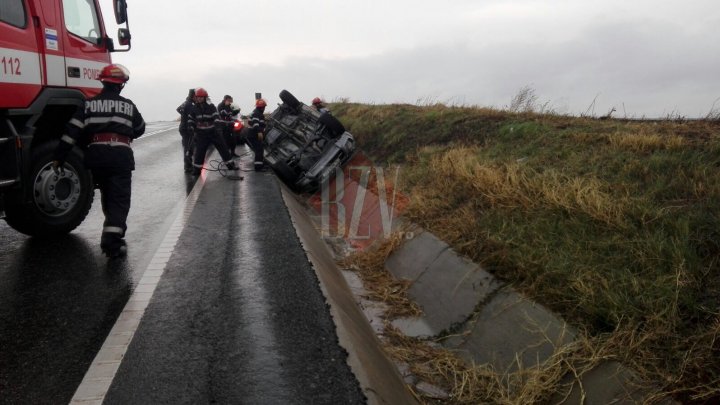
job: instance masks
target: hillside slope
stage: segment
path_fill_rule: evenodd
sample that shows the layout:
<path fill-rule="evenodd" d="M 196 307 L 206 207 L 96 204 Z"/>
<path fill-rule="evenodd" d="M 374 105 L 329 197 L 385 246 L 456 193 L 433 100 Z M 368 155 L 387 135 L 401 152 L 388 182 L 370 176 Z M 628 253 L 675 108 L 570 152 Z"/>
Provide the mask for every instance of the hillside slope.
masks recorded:
<path fill-rule="evenodd" d="M 401 164 L 400 188 L 410 201 L 404 215 L 445 240 L 457 250 L 577 326 L 609 356 L 638 371 L 649 380 L 663 382 L 662 392 L 686 403 L 706 403 L 720 400 L 720 249 L 720 121 L 623 122 L 551 115 L 517 114 L 497 110 L 463 107 L 337 103 L 330 106 L 333 112 L 355 136 L 361 149 L 379 165 Z"/>

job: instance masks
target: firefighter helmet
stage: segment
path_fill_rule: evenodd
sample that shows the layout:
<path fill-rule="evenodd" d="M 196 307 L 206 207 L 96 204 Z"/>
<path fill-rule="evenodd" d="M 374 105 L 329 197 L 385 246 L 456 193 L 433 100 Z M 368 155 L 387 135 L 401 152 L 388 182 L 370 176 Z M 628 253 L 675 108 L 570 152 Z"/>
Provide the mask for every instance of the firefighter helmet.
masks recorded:
<path fill-rule="evenodd" d="M 99 75 L 99 80 L 102 82 L 106 82 L 118 84 L 123 84 L 129 80 L 129 70 L 121 64 L 109 64 L 102 69 Z"/>
<path fill-rule="evenodd" d="M 321 105 L 323 102 L 321 98 L 317 97 L 315 97 L 312 101 L 312 105 L 317 106 L 317 105 Z"/>
<path fill-rule="evenodd" d="M 259 99 L 257 99 L 255 104 L 256 108 L 263 108 L 267 106 L 267 104 L 265 100 L 261 98 Z"/>
<path fill-rule="evenodd" d="M 207 92 L 204 88 L 200 87 L 196 89 L 195 90 L 195 97 L 208 97 L 208 93 Z"/>

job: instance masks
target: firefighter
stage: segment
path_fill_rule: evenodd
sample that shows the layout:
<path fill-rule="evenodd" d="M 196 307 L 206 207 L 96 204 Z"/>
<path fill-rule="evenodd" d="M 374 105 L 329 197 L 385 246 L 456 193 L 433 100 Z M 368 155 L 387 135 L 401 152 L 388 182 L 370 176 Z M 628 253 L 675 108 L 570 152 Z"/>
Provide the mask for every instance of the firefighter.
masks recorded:
<path fill-rule="evenodd" d="M 321 113 L 325 113 L 328 112 L 329 114 L 329 109 L 326 108 L 323 101 L 320 97 L 316 97 L 312 100 L 312 104 L 315 109 Z"/>
<path fill-rule="evenodd" d="M 254 152 L 254 171 L 265 171 L 266 169 L 264 165 L 263 145 L 265 126 L 264 110 L 267 105 L 266 101 L 260 97 L 255 103 L 255 108 L 250 116 L 249 123 L 250 129 L 247 138 L 247 140 L 251 148 Z"/>
<path fill-rule="evenodd" d="M 140 137 L 145 131 L 145 123 L 134 102 L 119 95 L 129 78 L 129 71 L 121 64 L 111 64 L 104 67 L 98 76 L 104 88 L 98 95 L 86 101 L 83 107 L 79 107 L 67 126 L 67 134 L 63 135 L 54 156 L 53 169 L 57 171 L 62 170 L 65 159 L 74 145 L 86 145 L 84 152 L 85 166 L 91 170 L 95 186 L 100 190 L 102 207 L 105 218 L 101 239 L 101 250 L 110 258 L 125 256 L 127 249 L 124 238 L 127 227 L 126 223 L 131 201 L 131 182 L 132 172 L 135 168 L 134 156 L 130 145 L 133 139 Z"/>
<path fill-rule="evenodd" d="M 190 89 L 186 99 L 176 110 L 180 115 L 180 122 L 179 131 L 182 139 L 183 153 L 184 169 L 185 173 L 191 173 L 192 171 L 193 144 L 192 139 L 192 134 L 187 124 L 188 117 L 193 105 L 195 93 L 195 89 Z"/>
<path fill-rule="evenodd" d="M 195 102 L 188 118 L 188 125 L 192 130 L 194 134 L 195 144 L 195 152 L 193 166 L 193 175 L 200 175 L 203 165 L 208 146 L 213 144 L 221 156 L 226 167 L 230 170 L 239 170 L 232 159 L 229 148 L 216 128 L 223 123 L 219 119 L 219 115 L 215 106 L 208 101 L 208 92 L 203 88 L 197 88 L 195 91 Z"/>
<path fill-rule="evenodd" d="M 233 157 L 240 157 L 234 152 L 237 144 L 232 132 L 234 121 L 233 116 L 239 112 L 239 109 L 232 109 L 233 98 L 229 95 L 225 95 L 222 102 L 218 105 L 218 112 L 220 120 L 223 124 L 219 126 L 223 138 L 229 147 L 230 152 Z"/>

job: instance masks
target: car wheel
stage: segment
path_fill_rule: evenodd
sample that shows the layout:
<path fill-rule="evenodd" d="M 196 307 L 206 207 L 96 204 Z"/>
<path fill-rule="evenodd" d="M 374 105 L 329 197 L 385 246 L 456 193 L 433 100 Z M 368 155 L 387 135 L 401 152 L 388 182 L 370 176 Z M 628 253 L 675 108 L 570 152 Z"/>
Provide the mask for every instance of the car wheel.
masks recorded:
<path fill-rule="evenodd" d="M 56 143 L 45 143 L 34 150 L 32 156 L 32 165 L 29 178 L 32 183 L 27 186 L 32 187 L 32 201 L 26 202 L 21 198 L 11 198 L 6 207 L 6 222 L 12 227 L 18 231 L 31 236 L 54 236 L 68 233 L 77 227 L 85 218 L 89 212 L 93 201 L 94 191 L 91 173 L 84 168 L 81 154 L 75 149 L 67 156 L 64 167 L 64 171 L 57 175 L 53 170 L 52 164 Z"/>
<path fill-rule="evenodd" d="M 295 109 L 299 108 L 300 104 L 301 104 L 296 97 L 286 90 L 282 90 L 279 95 L 280 99 L 287 105 L 292 108 Z"/>
<path fill-rule="evenodd" d="M 344 127 L 340 121 L 329 113 L 322 113 L 318 119 L 318 122 L 326 127 L 330 131 L 332 135 L 336 137 L 342 135 L 345 131 Z"/>

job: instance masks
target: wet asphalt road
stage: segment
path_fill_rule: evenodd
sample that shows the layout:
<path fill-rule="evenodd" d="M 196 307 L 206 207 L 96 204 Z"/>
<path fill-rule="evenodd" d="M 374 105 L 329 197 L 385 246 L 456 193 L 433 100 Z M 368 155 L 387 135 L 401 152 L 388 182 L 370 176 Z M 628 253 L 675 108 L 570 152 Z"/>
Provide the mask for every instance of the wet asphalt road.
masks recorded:
<path fill-rule="evenodd" d="M 274 174 L 247 172 L 244 181 L 232 181 L 212 172 L 203 179 L 202 190 L 181 234 L 138 329 L 106 397 L 105 404 L 276 404 L 363 404 L 364 398 L 346 363 L 346 352 L 338 346 L 333 324 L 314 273 L 300 245 L 284 206 Z M 170 226 L 185 206 L 185 197 L 196 183 L 182 173 L 181 149 L 175 123 L 155 123 L 148 127 L 149 136 L 138 139 L 133 146 L 138 167 L 133 176 L 133 194 L 127 234 L 128 258 L 109 262 L 100 252 L 99 241 L 102 219 L 98 196 L 87 220 L 67 238 L 49 242 L 22 236 L 0 221 L 0 404 L 68 404 Z"/>

